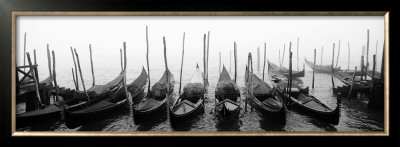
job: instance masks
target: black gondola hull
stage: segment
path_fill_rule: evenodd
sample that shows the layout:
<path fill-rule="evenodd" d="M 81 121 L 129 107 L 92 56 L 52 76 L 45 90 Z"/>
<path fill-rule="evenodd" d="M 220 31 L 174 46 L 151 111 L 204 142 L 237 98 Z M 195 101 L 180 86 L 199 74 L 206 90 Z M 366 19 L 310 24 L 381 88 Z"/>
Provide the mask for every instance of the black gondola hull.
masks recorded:
<path fill-rule="evenodd" d="M 336 125 L 339 123 L 340 113 L 340 102 L 338 102 L 338 106 L 332 111 L 327 112 L 314 110 L 314 109 L 307 107 L 293 100 L 291 99 L 293 98 L 289 98 L 283 94 L 283 93 L 278 90 L 277 89 L 277 94 L 278 96 L 286 101 L 291 104 L 290 107 L 296 110 L 305 114 L 319 119 L 332 124 Z"/>
<path fill-rule="evenodd" d="M 255 98 L 251 96 L 250 101 L 252 105 L 258 112 L 258 113 L 260 116 L 269 118 L 274 121 L 280 124 L 286 125 L 286 110 L 284 103 L 283 106 L 279 109 L 267 108 L 269 107 L 263 104 Z"/>
<path fill-rule="evenodd" d="M 170 108 L 169 112 L 170 110 L 170 117 L 171 123 L 175 124 L 175 123 L 179 124 L 180 123 L 184 123 L 189 121 L 195 118 L 200 114 L 204 113 L 204 106 L 203 104 L 199 104 L 193 111 L 191 111 L 188 113 L 183 114 L 179 115 L 174 113 Z"/>
<path fill-rule="evenodd" d="M 103 118 L 108 115 L 116 112 L 122 109 L 125 109 L 127 104 L 125 103 L 127 103 L 126 99 L 119 102 L 103 108 L 93 111 L 79 113 L 71 112 L 70 113 L 67 109 L 65 112 L 65 123 L 68 128 L 75 128 L 79 126 L 83 125 L 91 121 L 97 120 Z"/>
<path fill-rule="evenodd" d="M 216 115 L 220 122 L 225 122 L 223 123 L 228 124 L 232 122 L 233 122 L 238 119 L 240 111 L 240 107 L 235 108 L 237 109 L 232 110 L 228 110 L 223 103 L 216 106 L 215 109 Z"/>
<path fill-rule="evenodd" d="M 60 119 L 61 109 L 58 109 L 58 111 L 47 112 L 47 113 L 40 115 L 22 116 L 16 116 L 16 129 L 29 126 L 35 124 L 39 123 L 44 120 L 48 121 L 49 120 L 53 119 L 55 120 Z"/>
<path fill-rule="evenodd" d="M 151 111 L 147 111 L 143 112 L 139 110 L 135 111 L 133 115 L 135 125 L 138 125 L 148 120 L 154 116 L 158 116 L 156 114 L 162 113 L 162 112 L 166 111 L 167 107 L 167 103 L 165 100 L 161 105 L 156 108 L 155 108 L 152 110 Z"/>

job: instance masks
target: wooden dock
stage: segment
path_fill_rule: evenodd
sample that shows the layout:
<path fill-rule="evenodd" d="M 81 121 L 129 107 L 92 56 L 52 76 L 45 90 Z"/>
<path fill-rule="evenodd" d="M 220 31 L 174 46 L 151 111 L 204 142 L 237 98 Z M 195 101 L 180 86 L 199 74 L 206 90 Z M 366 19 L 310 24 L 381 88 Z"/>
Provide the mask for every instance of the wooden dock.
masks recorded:
<path fill-rule="evenodd" d="M 34 79 L 31 75 L 31 71 L 30 69 L 27 73 L 20 69 L 27 68 L 29 67 L 27 66 L 19 66 L 16 70 L 25 76 L 20 79 L 18 77 L 18 72 L 17 75 L 16 100 L 16 104 L 23 103 L 27 104 L 26 105 L 26 110 L 24 111 L 30 111 L 34 110 L 39 107 L 38 106 L 38 101 L 36 93 L 36 87 Z M 58 101 L 55 99 L 56 92 L 56 88 L 55 87 L 52 83 L 52 81 L 50 77 L 47 78 L 38 83 L 38 89 L 41 103 L 45 105 L 50 105 L 52 101 L 53 102 L 54 102 Z M 76 90 L 68 88 L 62 87 L 58 87 L 59 91 L 58 95 L 62 97 L 66 100 L 72 98 L 75 91 Z M 37 65 L 33 65 L 35 66 L 32 66 L 34 71 L 37 71 Z"/>

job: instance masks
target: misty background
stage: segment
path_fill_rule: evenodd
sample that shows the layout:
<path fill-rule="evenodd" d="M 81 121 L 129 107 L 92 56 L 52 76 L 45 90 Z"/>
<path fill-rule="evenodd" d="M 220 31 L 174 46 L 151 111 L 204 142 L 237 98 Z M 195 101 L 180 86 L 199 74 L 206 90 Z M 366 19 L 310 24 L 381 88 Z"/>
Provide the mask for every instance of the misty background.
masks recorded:
<path fill-rule="evenodd" d="M 372 69 L 372 56 L 377 52 L 377 70 L 380 71 L 384 38 L 384 16 L 378 16 L 17 16 L 16 23 L 16 52 L 17 66 L 23 65 L 24 35 L 26 31 L 26 51 L 30 53 L 33 61 L 33 50 L 36 49 L 39 77 L 40 81 L 49 76 L 46 45 L 49 44 L 50 50 L 54 50 L 56 55 L 56 62 L 57 82 L 61 86 L 73 89 L 73 85 L 71 70 L 74 66 L 70 47 L 76 48 L 79 55 L 85 85 L 87 89 L 92 83 L 92 77 L 90 63 L 89 45 L 91 43 L 96 84 L 104 84 L 118 75 L 121 70 L 120 51 L 125 41 L 127 46 L 127 84 L 131 83 L 140 73 L 143 65 L 147 71 L 146 54 L 146 26 L 148 26 L 150 72 L 152 85 L 159 80 L 165 68 L 164 66 L 163 35 L 166 39 L 168 66 L 178 82 L 181 62 L 183 33 L 186 32 L 183 74 L 183 83 L 189 81 L 197 62 L 203 71 L 203 38 L 210 30 L 209 51 L 209 66 L 210 84 L 216 84 L 218 78 L 219 58 L 219 52 L 221 52 L 222 62 L 229 72 L 231 66 L 231 78 L 234 73 L 234 60 L 233 56 L 234 42 L 237 42 L 238 72 L 238 77 L 244 77 L 245 67 L 247 60 L 248 53 L 252 51 L 254 70 L 257 71 L 257 48 L 260 47 L 260 68 L 262 73 L 264 49 L 265 42 L 267 60 L 279 65 L 279 51 L 283 53 L 284 43 L 286 46 L 284 66 L 289 67 L 289 42 L 293 53 L 293 69 L 297 71 L 297 46 L 299 50 L 299 70 L 303 68 L 304 58 L 313 61 L 314 49 L 317 49 L 317 64 L 321 63 L 321 48 L 323 47 L 322 65 L 330 65 L 332 61 L 332 55 L 333 43 L 335 43 L 335 65 L 339 46 L 341 40 L 338 66 L 347 70 L 348 60 L 348 42 L 350 47 L 350 70 L 356 66 L 360 69 L 362 46 L 367 44 L 367 30 L 370 29 L 369 55 L 370 69 Z M 239 86 L 243 86 L 244 81 L 239 81 Z M 313 70 L 306 65 L 306 71 Z M 299 46 L 296 45 L 299 37 Z M 232 51 L 232 58 L 229 57 Z"/>

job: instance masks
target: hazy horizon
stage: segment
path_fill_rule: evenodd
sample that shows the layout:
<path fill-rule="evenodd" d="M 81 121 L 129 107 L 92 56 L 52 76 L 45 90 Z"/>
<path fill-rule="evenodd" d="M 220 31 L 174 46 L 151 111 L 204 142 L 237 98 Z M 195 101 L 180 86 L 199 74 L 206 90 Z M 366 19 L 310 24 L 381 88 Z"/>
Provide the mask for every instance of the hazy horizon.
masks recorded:
<path fill-rule="evenodd" d="M 70 47 L 76 48 L 80 58 L 81 65 L 85 79 L 91 80 L 89 49 L 91 43 L 96 79 L 101 79 L 101 72 L 107 71 L 108 74 L 117 75 L 120 69 L 120 49 L 123 45 L 126 41 L 127 49 L 128 70 L 139 73 L 143 65 L 146 69 L 146 26 L 148 26 L 149 42 L 149 59 L 151 71 L 157 69 L 164 70 L 163 39 L 164 35 L 166 40 L 168 64 L 172 71 L 179 71 L 181 63 L 182 43 L 183 32 L 186 34 L 185 43 L 184 71 L 193 71 L 197 62 L 203 68 L 203 36 L 210 31 L 209 58 L 210 72 L 215 72 L 219 67 L 219 51 L 222 55 L 222 62 L 229 72 L 230 64 L 230 53 L 232 50 L 232 73 L 234 65 L 233 52 L 234 42 L 237 42 L 238 73 L 245 74 L 243 70 L 247 61 L 247 54 L 252 51 L 254 70 L 257 70 L 257 48 L 260 47 L 260 68 L 262 69 L 265 42 L 267 60 L 279 65 L 279 51 L 283 53 L 284 43 L 286 46 L 284 66 L 288 67 L 288 53 L 290 41 L 293 54 L 293 69 L 297 71 L 297 41 L 299 37 L 299 69 L 303 69 L 304 57 L 313 62 L 313 50 L 317 48 L 316 63 L 321 64 L 321 50 L 323 46 L 323 64 L 332 64 L 332 53 L 333 43 L 335 43 L 335 65 L 338 51 L 339 39 L 341 42 L 338 66 L 347 70 L 348 56 L 348 42 L 351 51 L 350 67 L 353 71 L 355 66 L 360 66 L 362 46 L 367 44 L 367 30 L 370 29 L 369 52 L 370 69 L 372 69 L 372 56 L 376 51 L 376 43 L 378 39 L 377 59 L 377 70 L 380 71 L 384 36 L 384 16 L 378 16 L 18 16 L 16 22 L 16 48 L 17 66 L 23 65 L 24 33 L 27 32 L 26 51 L 30 53 L 33 61 L 33 49 L 36 49 L 40 76 L 44 77 L 48 75 L 47 55 L 46 44 L 50 45 L 50 50 L 55 50 L 57 74 L 61 72 L 71 73 L 71 68 L 74 68 Z M 173 72 L 175 79 L 179 81 L 179 72 Z M 138 75 L 129 75 L 127 79 L 136 77 Z M 306 64 L 306 70 L 312 70 Z M 191 78 L 190 74 L 183 78 Z M 73 77 L 65 77 L 71 81 Z"/>

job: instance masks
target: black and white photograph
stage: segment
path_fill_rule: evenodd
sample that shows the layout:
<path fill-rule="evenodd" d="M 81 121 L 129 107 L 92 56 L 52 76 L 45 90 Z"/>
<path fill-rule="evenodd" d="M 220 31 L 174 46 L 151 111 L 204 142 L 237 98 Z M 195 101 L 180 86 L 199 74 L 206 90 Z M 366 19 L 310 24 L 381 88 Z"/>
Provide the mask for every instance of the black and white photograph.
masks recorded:
<path fill-rule="evenodd" d="M 182 15 L 117 15 L 100 13 L 88 15 L 41 13 L 28 13 L 20 12 L 15 16 L 14 31 L 15 61 L 13 62 L 15 94 L 12 101 L 14 131 L 27 133 L 34 132 L 123 132 L 129 134 L 158 132 L 202 134 L 247 133 L 279 133 L 283 135 L 293 133 L 375 133 L 386 134 L 388 127 L 388 98 L 385 87 L 385 62 L 387 46 L 385 16 L 354 16 L 350 15 L 336 16 L 272 16 L 262 15 L 246 16 L 234 15 L 230 16 Z"/>

